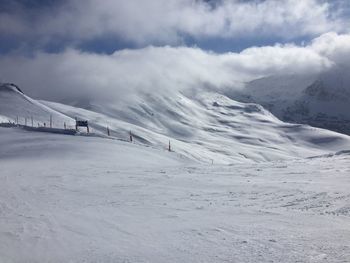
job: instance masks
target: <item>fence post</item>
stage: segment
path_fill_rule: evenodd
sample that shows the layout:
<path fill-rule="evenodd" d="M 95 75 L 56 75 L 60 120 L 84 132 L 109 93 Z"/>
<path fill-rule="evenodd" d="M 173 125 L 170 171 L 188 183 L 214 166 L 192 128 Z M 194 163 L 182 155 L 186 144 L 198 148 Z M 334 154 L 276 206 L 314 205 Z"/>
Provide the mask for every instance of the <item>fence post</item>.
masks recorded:
<path fill-rule="evenodd" d="M 31 124 L 33 128 L 34 126 L 33 117 L 31 115 Z"/>
<path fill-rule="evenodd" d="M 168 151 L 171 152 L 171 144 L 169 139 Z"/>
<path fill-rule="evenodd" d="M 66 122 L 64 122 L 64 129 L 66 129 Z"/>
<path fill-rule="evenodd" d="M 110 131 L 108 125 L 107 128 L 107 135 L 110 136 Z"/>
<path fill-rule="evenodd" d="M 50 128 L 52 128 L 52 115 L 50 115 Z"/>
<path fill-rule="evenodd" d="M 130 141 L 131 143 L 133 141 L 133 137 L 131 131 L 129 131 L 129 135 Z"/>

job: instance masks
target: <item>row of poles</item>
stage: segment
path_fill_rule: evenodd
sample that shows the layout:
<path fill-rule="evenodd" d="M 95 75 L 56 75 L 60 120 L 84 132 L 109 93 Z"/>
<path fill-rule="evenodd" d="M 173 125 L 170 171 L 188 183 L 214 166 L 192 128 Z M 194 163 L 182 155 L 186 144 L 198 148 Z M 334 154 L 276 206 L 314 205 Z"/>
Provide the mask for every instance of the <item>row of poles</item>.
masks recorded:
<path fill-rule="evenodd" d="M 23 125 L 28 126 L 28 120 L 29 119 L 31 123 L 31 127 L 34 127 L 34 119 L 32 116 L 29 118 L 26 117 L 24 118 L 25 124 Z M 53 119 L 52 115 L 50 115 L 49 124 L 49 128 L 53 128 Z M 131 131 L 129 131 L 129 141 L 132 142 L 133 142 L 133 135 Z M 170 153 L 172 151 L 171 144 L 170 140 L 169 140 L 167 149 Z M 110 136 L 111 136 L 111 132 L 109 127 L 107 125 L 107 135 Z M 20 117 L 16 116 L 16 124 L 19 125 L 19 118 Z M 65 121 L 64 123 L 64 127 L 65 131 L 67 129 L 67 125 Z M 90 132 L 88 124 L 87 125 L 87 133 L 89 133 Z M 43 126 L 46 127 L 46 123 L 44 121 Z M 75 126 L 76 130 L 78 130 L 78 125 Z M 39 121 L 38 123 L 38 127 L 40 127 Z M 76 120 L 77 122 L 77 119 Z"/>
<path fill-rule="evenodd" d="M 131 131 L 129 131 L 129 142 L 133 142 L 133 135 Z M 170 140 L 169 140 L 167 149 L 170 153 L 172 151 L 171 144 Z M 110 136 L 111 136 L 110 130 L 108 126 L 106 127 L 107 131 L 107 135 Z"/>
<path fill-rule="evenodd" d="M 26 117 L 24 117 L 24 126 L 28 126 L 28 121 L 30 121 L 31 125 L 31 127 L 34 127 L 34 118 L 31 116 L 30 118 Z M 50 115 L 49 126 L 49 128 L 53 128 L 53 120 L 52 115 Z M 20 124 L 19 118 L 17 115 L 16 118 L 15 124 L 18 125 Z M 64 124 L 64 128 L 65 130 L 67 126 L 65 122 Z M 46 127 L 46 123 L 44 121 L 43 126 Z M 38 127 L 40 127 L 40 123 L 39 122 L 37 123 Z"/>
<path fill-rule="evenodd" d="M 34 118 L 31 116 L 30 118 L 26 117 L 24 117 L 24 126 L 30 127 L 28 124 L 29 121 L 31 125 L 31 127 L 35 127 L 34 126 Z M 49 124 L 48 128 L 54 128 L 53 125 L 53 118 L 51 114 L 49 120 Z M 40 125 L 41 123 L 39 122 L 37 122 L 37 127 L 43 127 L 46 128 L 47 126 L 46 122 L 42 122 L 42 126 Z M 20 125 L 19 117 L 17 116 L 16 115 L 16 119 L 15 123 L 16 125 Z M 64 130 L 68 129 L 68 126 L 65 121 L 63 124 L 63 126 Z M 71 128 L 72 129 L 73 129 L 72 125 Z"/>

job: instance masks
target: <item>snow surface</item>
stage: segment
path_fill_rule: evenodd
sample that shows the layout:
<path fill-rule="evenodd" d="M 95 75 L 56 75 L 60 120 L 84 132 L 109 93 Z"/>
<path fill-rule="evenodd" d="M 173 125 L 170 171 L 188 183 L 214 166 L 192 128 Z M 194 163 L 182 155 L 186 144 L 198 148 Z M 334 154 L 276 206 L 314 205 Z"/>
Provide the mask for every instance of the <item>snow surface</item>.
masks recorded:
<path fill-rule="evenodd" d="M 69 127 L 74 127 L 74 118 L 85 119 L 89 121 L 93 133 L 106 136 L 108 127 L 113 138 L 128 140 L 130 130 L 136 142 L 142 144 L 163 149 L 167 148 L 170 141 L 174 151 L 188 158 L 207 163 L 221 163 L 228 164 L 233 162 L 262 161 L 277 160 L 326 154 L 350 148 L 350 137 L 336 133 L 296 124 L 288 124 L 279 120 L 261 106 L 256 104 L 238 102 L 215 92 L 190 93 L 186 94 L 177 92 L 162 94 L 139 94 L 126 101 L 117 104 L 112 102 L 108 103 L 91 102 L 89 106 L 90 110 L 69 106 L 57 103 L 34 100 L 7 85 L 0 87 L 0 115 L 11 120 L 19 116 L 21 124 L 24 124 L 24 116 L 28 118 L 26 124 L 31 125 L 30 115 L 34 117 L 34 123 L 39 122 L 41 127 L 45 122 L 47 127 L 52 115 L 54 128 L 63 128 L 64 122 Z"/>
<path fill-rule="evenodd" d="M 160 94 L 151 96 L 144 94 L 119 104 L 112 103 L 105 105 L 95 102 L 85 109 L 49 102 L 33 100 L 12 87 L 4 86 L 0 90 L 0 122 L 11 121 L 22 113 L 41 122 L 47 121 L 53 115 L 55 129 L 67 122 L 73 126 L 75 117 L 89 120 L 93 134 L 67 135 L 29 131 L 18 127 L 0 128 L 0 262 L 235 262 L 348 262 L 350 258 L 350 167 L 350 137 L 309 126 L 283 123 L 258 104 L 240 103 L 214 92 L 204 92 L 200 94 Z M 126 142 L 130 129 L 134 136 L 134 143 Z M 165 150 L 170 139 L 174 152 Z M 110 128 L 112 136 L 106 137 L 106 125 Z"/>
<path fill-rule="evenodd" d="M 70 117 L 78 116 L 80 118 L 89 120 L 94 130 L 106 134 L 106 125 L 110 128 L 112 136 L 128 140 L 129 130 L 133 133 L 137 142 L 165 149 L 170 139 L 174 150 L 189 158 L 208 163 L 221 163 L 228 164 L 233 162 L 264 161 L 313 156 L 346 149 L 350 149 L 350 138 L 344 135 L 303 125 L 283 123 L 258 104 L 242 103 L 232 100 L 225 96 L 214 92 L 202 92 L 198 94 L 186 94 L 180 93 L 170 94 L 146 95 L 140 96 L 128 103 L 113 104 L 93 104 L 89 106 L 91 110 L 87 110 L 56 103 L 42 102 L 46 105 Z"/>
<path fill-rule="evenodd" d="M 0 233 L 0 262 L 319 262 L 348 262 L 350 258 L 350 183 L 349 152 L 343 152 L 336 155 L 294 160 L 224 165 L 204 165 L 182 158 L 178 154 L 120 141 L 90 137 L 35 133 L 13 128 L 0 128 Z"/>
<path fill-rule="evenodd" d="M 43 126 L 45 122 L 48 127 L 50 120 L 50 116 L 52 116 L 53 122 L 53 126 L 56 127 L 63 128 L 65 122 L 67 126 L 73 126 L 75 122 L 73 119 L 66 116 L 53 110 L 39 102 L 27 96 L 19 91 L 13 86 L 9 84 L 0 84 L 0 122 L 9 122 L 7 121 L 16 122 L 17 117 L 20 124 L 25 124 L 25 118 L 27 118 L 27 125 L 31 125 L 31 118 L 33 118 L 33 122 L 34 126 L 38 125 Z"/>
<path fill-rule="evenodd" d="M 334 67 L 318 75 L 301 75 L 294 74 L 278 76 L 272 76 L 260 79 L 247 83 L 245 88 L 237 90 L 232 89 L 227 92 L 230 98 L 246 102 L 254 102 L 262 105 L 271 111 L 277 117 L 285 121 L 291 121 L 297 123 L 306 123 L 313 126 L 320 127 L 348 134 L 350 134 L 350 77 L 348 73 L 348 67 L 342 66 L 334 66 Z"/>

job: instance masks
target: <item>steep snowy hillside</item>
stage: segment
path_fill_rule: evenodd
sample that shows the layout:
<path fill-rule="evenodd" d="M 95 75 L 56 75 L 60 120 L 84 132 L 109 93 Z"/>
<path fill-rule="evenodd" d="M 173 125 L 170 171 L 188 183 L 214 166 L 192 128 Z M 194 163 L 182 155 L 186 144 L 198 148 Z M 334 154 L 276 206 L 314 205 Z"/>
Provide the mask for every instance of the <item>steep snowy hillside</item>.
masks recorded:
<path fill-rule="evenodd" d="M 257 104 L 241 103 L 234 101 L 223 95 L 213 92 L 205 92 L 197 93 L 193 92 L 183 93 L 169 92 L 165 94 L 144 94 L 124 102 L 105 104 L 91 103 L 88 111 L 56 103 L 42 102 L 47 105 L 71 117 L 76 116 L 90 120 L 95 130 L 105 133 L 106 125 L 110 128 L 113 136 L 127 139 L 130 129 L 138 142 L 163 148 L 167 147 L 168 140 L 171 140 L 173 150 L 186 156 L 210 163 L 213 161 L 222 163 L 254 161 L 262 161 L 319 155 L 326 152 L 350 149 L 350 138 L 336 133 L 301 125 L 287 124 L 277 119 L 269 112 Z"/>
<path fill-rule="evenodd" d="M 348 134 L 350 134 L 350 77 L 348 74 L 348 67 L 337 66 L 320 75 L 314 76 L 289 75 L 285 76 L 275 76 L 259 79 L 246 84 L 246 88 L 239 91 L 228 92 L 230 97 L 245 102 L 252 102 L 260 104 L 267 108 L 275 115 L 284 121 L 309 124 L 316 127 L 324 128 Z"/>
<path fill-rule="evenodd" d="M 223 163 L 278 160 L 326 154 L 330 152 L 350 149 L 350 137 L 339 134 L 296 124 L 288 124 L 279 120 L 261 106 L 249 103 L 242 103 L 232 100 L 225 96 L 214 92 L 172 92 L 153 94 L 138 94 L 118 103 L 105 103 L 92 102 L 88 105 L 89 110 L 51 102 L 37 101 L 28 97 L 11 85 L 2 85 L 0 92 L 0 113 L 4 120 L 8 119 L 13 120 L 18 116 L 22 125 L 26 116 L 29 127 L 31 115 L 34 119 L 34 123 L 48 123 L 51 115 L 53 119 L 53 127 L 62 128 L 64 122 L 73 126 L 75 117 L 88 120 L 93 133 L 107 136 L 107 126 L 112 138 L 128 140 L 131 130 L 134 142 L 166 150 L 170 141 L 171 149 L 185 157 L 208 163 Z"/>
<path fill-rule="evenodd" d="M 33 117 L 33 125 L 37 127 L 38 123 L 41 127 L 45 123 L 48 125 L 50 121 L 50 115 L 52 118 L 53 126 L 63 128 L 65 122 L 67 125 L 74 125 L 74 121 L 73 119 L 58 112 L 53 110 L 52 109 L 25 95 L 16 85 L 12 84 L 0 84 L 0 122 L 17 122 L 17 117 L 20 124 L 25 124 L 25 119 L 27 119 L 27 125 L 32 125 L 31 121 Z"/>

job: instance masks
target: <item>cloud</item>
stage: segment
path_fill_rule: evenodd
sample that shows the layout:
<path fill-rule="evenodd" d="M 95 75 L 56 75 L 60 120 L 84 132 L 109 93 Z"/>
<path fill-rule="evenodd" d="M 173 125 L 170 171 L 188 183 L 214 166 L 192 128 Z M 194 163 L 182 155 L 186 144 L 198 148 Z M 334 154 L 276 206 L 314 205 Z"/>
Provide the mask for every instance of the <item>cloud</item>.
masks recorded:
<path fill-rule="evenodd" d="M 151 93 L 176 91 L 186 89 L 201 89 L 206 86 L 219 89 L 239 86 L 242 82 L 265 76 L 277 74 L 317 74 L 350 57 L 350 36 L 330 33 L 317 38 L 308 46 L 299 46 L 291 44 L 249 48 L 239 53 L 229 53 L 219 54 L 202 50 L 198 48 L 180 47 L 149 47 L 133 50 L 122 50 L 109 55 L 88 53 L 70 49 L 58 54 L 53 54 L 38 52 L 32 57 L 17 55 L 6 55 L 0 56 L 0 77 L 2 81 L 8 81 L 16 83 L 28 94 L 38 98 L 70 102 L 76 99 L 97 100 L 109 100 L 116 101 L 139 92 Z"/>
<path fill-rule="evenodd" d="M 311 48 L 321 55 L 333 61 L 336 61 L 338 65 L 350 65 L 350 35 L 348 34 L 339 35 L 338 33 L 330 32 L 319 37 L 313 40 Z"/>
<path fill-rule="evenodd" d="M 19 4 L 12 8 L 0 13 L 0 34 L 4 34 L 29 39 L 43 43 L 59 39 L 64 39 L 71 43 L 79 43 L 105 36 L 112 36 L 138 45 L 159 44 L 180 44 L 188 36 L 196 39 L 213 38 L 270 37 L 280 37 L 286 39 L 292 39 L 305 36 L 315 36 L 330 31 L 342 32 L 347 29 L 347 20 L 342 14 L 345 5 L 333 5 L 332 1 L 316 0 L 305 0 L 301 1 L 289 0 L 253 0 L 247 1 L 231 0 L 213 1 L 191 0 L 150 0 L 146 1 L 132 0 L 106 0 L 102 2 L 98 0 L 91 0 L 79 1 L 67 0 L 52 8 L 45 6 L 30 9 Z"/>

